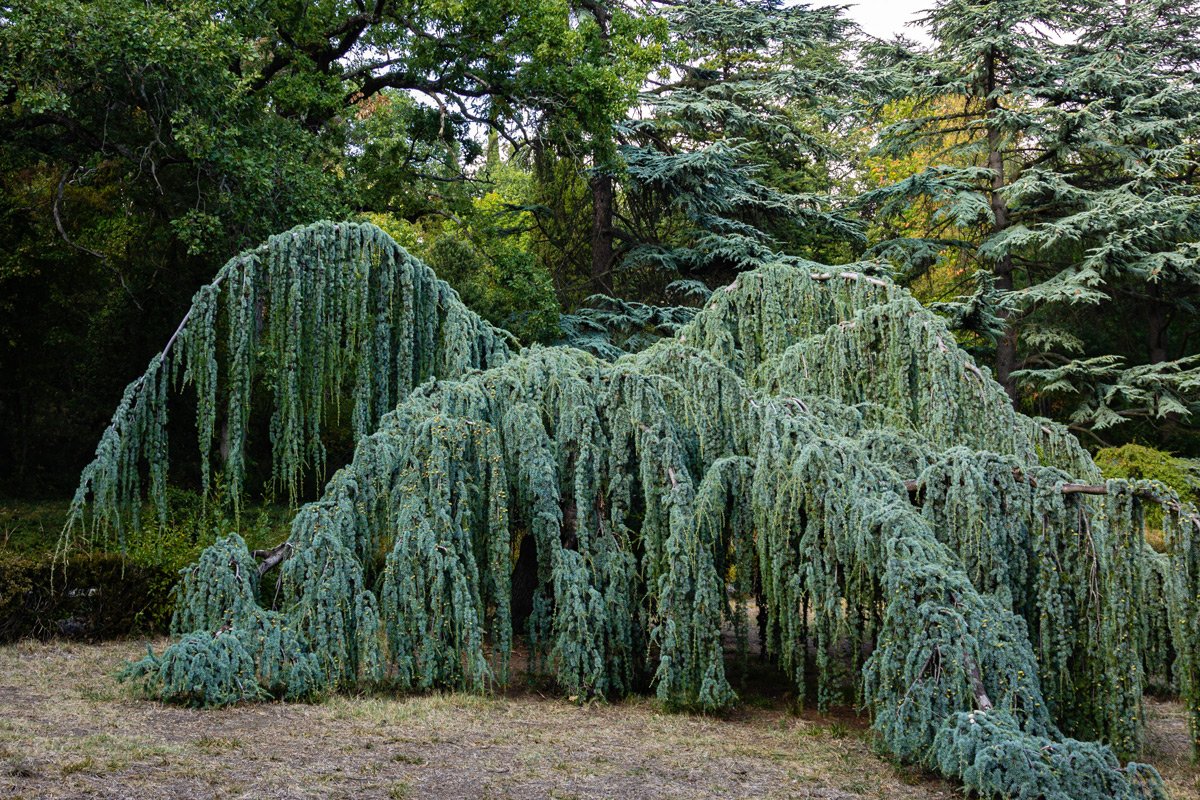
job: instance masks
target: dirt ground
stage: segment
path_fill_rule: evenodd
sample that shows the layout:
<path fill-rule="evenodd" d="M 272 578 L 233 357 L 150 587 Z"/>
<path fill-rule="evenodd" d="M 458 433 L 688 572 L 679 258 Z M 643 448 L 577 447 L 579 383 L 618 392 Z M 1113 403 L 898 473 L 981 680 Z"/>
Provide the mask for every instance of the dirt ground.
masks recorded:
<path fill-rule="evenodd" d="M 411 697 L 334 697 L 313 705 L 264 704 L 217 711 L 182 710 L 141 699 L 110 677 L 120 662 L 144 650 L 137 641 L 93 645 L 27 642 L 0 648 L 0 797 L 11 798 L 530 798 L 774 798 L 926 800 L 961 797 L 961 789 L 918 770 L 896 766 L 873 755 L 864 721 L 850 715 L 791 714 L 787 699 L 759 699 L 720 719 L 664 713 L 647 699 L 582 707 L 526 689 L 497 697 L 446 694 Z M 1150 702 L 1150 760 L 1164 771 L 1176 798 L 1200 798 L 1200 774 L 1189 762 L 1185 719 L 1176 704 Z"/>

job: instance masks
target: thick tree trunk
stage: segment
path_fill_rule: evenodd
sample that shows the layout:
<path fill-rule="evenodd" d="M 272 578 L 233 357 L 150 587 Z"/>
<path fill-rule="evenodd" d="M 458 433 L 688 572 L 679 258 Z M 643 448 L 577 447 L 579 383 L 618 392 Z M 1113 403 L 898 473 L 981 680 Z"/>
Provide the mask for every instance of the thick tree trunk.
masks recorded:
<path fill-rule="evenodd" d="M 1016 370 L 1017 352 L 1017 332 L 1014 326 L 1009 325 L 998 342 L 995 363 L 995 378 L 1001 385 L 1011 400 L 1015 402 L 1017 398 L 1016 385 L 1011 373 Z M 1002 280 L 997 281 L 997 286 L 1002 290 L 1007 291 L 1012 289 L 1011 278 L 1006 282 Z M 1001 315 L 1002 319 L 1007 315 Z"/>
<path fill-rule="evenodd" d="M 1158 286 L 1151 284 L 1149 305 L 1147 313 L 1147 342 L 1149 363 L 1161 363 L 1168 360 L 1168 347 L 1167 330 L 1169 322 L 1168 307 L 1161 299 L 1161 292 Z"/>
<path fill-rule="evenodd" d="M 524 631 L 533 609 L 533 599 L 538 586 L 538 563 L 536 541 L 532 534 L 527 534 L 521 538 L 518 557 L 513 567 L 510 584 L 510 612 L 514 631 Z"/>
<path fill-rule="evenodd" d="M 593 204 L 593 214 L 591 236 L 591 254 L 590 289 L 593 294 L 614 295 L 612 276 L 613 262 L 613 221 L 614 183 L 611 174 L 607 173 L 612 149 L 612 141 L 598 135 L 592 149 L 593 174 L 589 181 Z M 604 55 L 610 54 L 610 25 L 612 13 L 604 0 L 582 0 L 581 4 L 593 17 L 598 27 Z"/>
<path fill-rule="evenodd" d="M 593 212 L 591 242 L 591 261 L 590 284 L 592 294 L 614 295 L 612 279 L 613 253 L 613 203 L 614 191 L 612 175 L 596 174 L 590 180 L 593 204 Z"/>
<path fill-rule="evenodd" d="M 1009 227 L 1009 212 L 1003 193 L 1006 183 L 1001 145 L 1001 134 L 994 121 L 993 116 L 1000 106 L 995 96 L 996 82 L 995 52 L 990 50 L 986 64 L 987 74 L 986 78 L 987 94 L 986 98 L 988 151 L 987 165 L 993 172 L 990 201 L 994 219 L 991 235 L 997 235 Z M 995 367 L 995 378 L 1003 387 L 1011 400 L 1016 401 L 1016 387 L 1011 375 L 1016 368 L 1017 332 L 1008 312 L 1003 311 L 999 314 L 1005 323 L 1005 331 L 997 344 Z M 1014 266 L 1010 256 L 1006 255 L 994 264 L 993 269 L 998 289 L 1007 293 L 1014 288 L 1013 272 Z"/>

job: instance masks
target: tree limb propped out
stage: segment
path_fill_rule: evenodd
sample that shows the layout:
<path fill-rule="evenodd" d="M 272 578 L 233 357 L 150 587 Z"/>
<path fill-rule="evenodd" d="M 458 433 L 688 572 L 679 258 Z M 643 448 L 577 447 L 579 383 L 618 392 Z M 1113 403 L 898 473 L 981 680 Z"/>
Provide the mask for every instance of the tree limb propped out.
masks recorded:
<path fill-rule="evenodd" d="M 252 555 L 257 559 L 263 559 L 258 568 L 258 575 L 262 576 L 288 558 L 292 554 L 293 547 L 290 541 L 284 541 L 270 549 L 261 549 L 253 551 Z"/>
<path fill-rule="evenodd" d="M 1175 498 L 1165 497 L 1149 488 L 1136 487 L 1131 491 L 1137 497 L 1157 503 L 1196 525 L 1200 530 L 1200 514 L 1186 512 L 1182 504 Z M 1109 494 L 1108 486 L 1101 484 L 1063 483 L 1058 489 L 1063 495 L 1078 494 L 1104 496 Z M 908 494 L 918 497 L 923 483 L 918 479 L 911 479 L 903 481 Z M 1020 468 L 1013 468 L 1012 472 L 1015 479 L 1035 488 L 1039 485 L 1035 479 L 1024 474 Z"/>

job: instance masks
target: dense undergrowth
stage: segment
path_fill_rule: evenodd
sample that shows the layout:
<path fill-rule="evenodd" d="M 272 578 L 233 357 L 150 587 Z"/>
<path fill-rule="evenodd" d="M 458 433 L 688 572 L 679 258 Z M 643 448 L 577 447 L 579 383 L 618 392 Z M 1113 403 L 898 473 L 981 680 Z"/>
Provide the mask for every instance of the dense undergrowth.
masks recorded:
<path fill-rule="evenodd" d="M 289 516 L 285 506 L 253 505 L 237 518 L 219 497 L 206 501 L 195 492 L 170 489 L 165 523 L 156 515 L 128 539 L 125 553 L 96 548 L 73 551 L 67 564 L 55 559 L 55 541 L 69 513 L 69 502 L 0 502 L 0 642 L 55 636 L 96 640 L 134 634 L 163 634 L 169 632 L 181 572 L 226 531 L 239 529 L 251 547 L 267 547 L 286 535 Z"/>

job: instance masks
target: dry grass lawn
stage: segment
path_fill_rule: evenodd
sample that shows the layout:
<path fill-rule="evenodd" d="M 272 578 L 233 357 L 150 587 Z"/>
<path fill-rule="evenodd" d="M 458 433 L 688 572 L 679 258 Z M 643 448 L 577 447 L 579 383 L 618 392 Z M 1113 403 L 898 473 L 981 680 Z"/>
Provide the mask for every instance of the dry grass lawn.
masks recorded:
<path fill-rule="evenodd" d="M 264 704 L 217 711 L 179 709 L 140 699 L 110 676 L 119 663 L 143 650 L 135 641 L 93 645 L 27 642 L 0 648 L 0 797 L 11 798 L 533 798 L 880 798 L 906 800 L 961 797 L 961 789 L 919 771 L 894 765 L 873 755 L 864 723 L 855 717 L 789 713 L 787 700 L 755 702 L 728 716 L 716 718 L 661 713 L 649 699 L 581 707 L 527 690 L 490 698 L 453 694 L 406 697 L 336 697 L 311 705 Z M 1166 774 L 1177 798 L 1200 798 L 1198 774 L 1188 761 L 1186 724 L 1177 705 L 1151 702 L 1151 759 Z"/>

